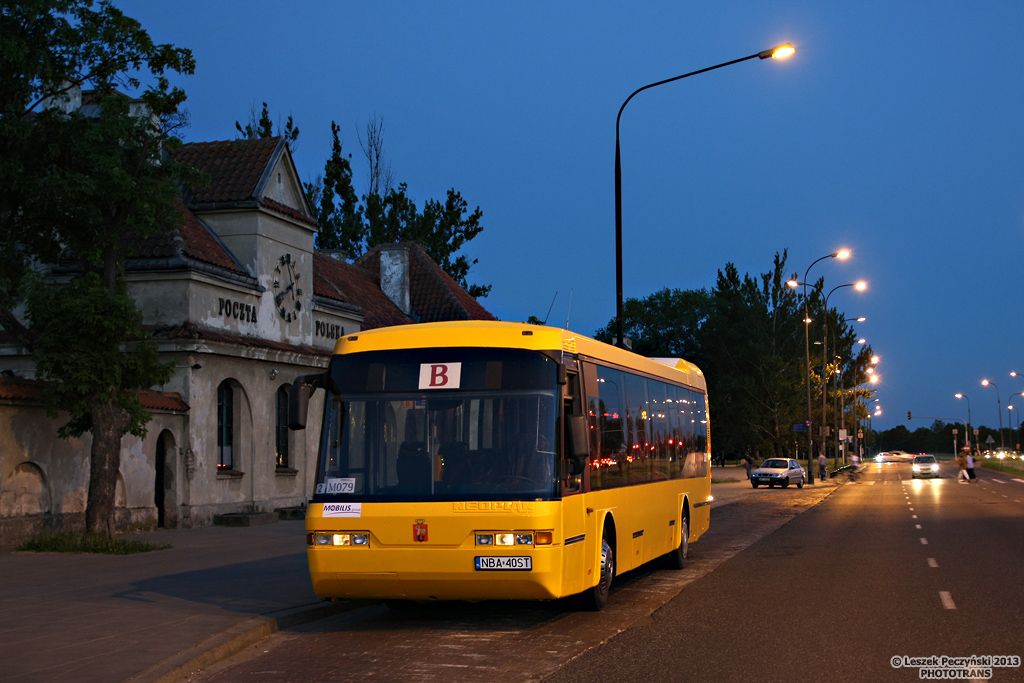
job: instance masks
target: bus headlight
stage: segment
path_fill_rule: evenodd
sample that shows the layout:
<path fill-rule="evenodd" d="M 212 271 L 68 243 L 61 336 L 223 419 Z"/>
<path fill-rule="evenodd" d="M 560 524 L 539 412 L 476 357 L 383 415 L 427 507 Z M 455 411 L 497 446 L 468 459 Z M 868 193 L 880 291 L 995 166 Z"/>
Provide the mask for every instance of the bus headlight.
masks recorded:
<path fill-rule="evenodd" d="M 307 544 L 317 546 L 354 546 L 369 547 L 369 534 L 365 532 L 354 533 L 348 532 L 318 532 L 307 534 Z"/>
<path fill-rule="evenodd" d="M 476 534 L 476 545 L 494 545 L 494 536 L 491 534 Z"/>
<path fill-rule="evenodd" d="M 514 544 L 514 534 L 510 533 L 499 533 L 495 535 L 495 539 L 496 545 L 503 546 L 509 546 Z"/>
<path fill-rule="evenodd" d="M 515 541 L 517 545 L 533 545 L 533 534 L 528 533 L 526 534 L 515 534 Z"/>

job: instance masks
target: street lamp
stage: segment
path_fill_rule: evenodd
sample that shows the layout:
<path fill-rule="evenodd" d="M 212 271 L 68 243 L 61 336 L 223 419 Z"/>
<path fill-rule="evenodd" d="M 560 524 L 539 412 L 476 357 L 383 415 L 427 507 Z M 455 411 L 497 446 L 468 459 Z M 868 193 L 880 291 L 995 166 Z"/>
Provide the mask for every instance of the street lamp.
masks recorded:
<path fill-rule="evenodd" d="M 621 189 L 620 135 L 619 135 L 621 115 L 626 105 L 636 95 L 644 90 L 731 65 L 756 58 L 763 60 L 768 58 L 783 59 L 796 52 L 791 44 L 786 43 L 748 56 L 646 85 L 636 90 L 626 98 L 619 110 L 616 121 L 615 178 L 616 262 L 616 288 L 617 292 L 616 327 L 616 346 L 624 348 L 623 317 L 622 254 L 622 214 Z"/>
<path fill-rule="evenodd" d="M 867 286 L 865 282 L 861 281 L 856 283 L 849 283 L 837 286 L 832 289 L 825 298 L 823 312 L 824 317 L 823 324 L 823 354 L 822 377 L 822 447 L 825 448 L 827 442 L 825 433 L 827 422 L 827 377 L 828 355 L 827 338 L 828 340 L 828 300 L 833 293 L 838 290 L 847 287 L 853 287 L 859 291 L 865 290 Z"/>
<path fill-rule="evenodd" d="M 1002 430 L 1001 411 L 1001 403 L 998 388 L 996 384 L 984 378 L 981 383 L 984 387 L 990 385 L 996 388 L 997 396 L 997 405 L 999 418 L 1000 440 L 1000 446 L 1003 451 L 1005 451 L 1005 444 Z"/>
<path fill-rule="evenodd" d="M 970 443 L 971 425 L 972 421 L 971 418 L 971 414 L 969 397 L 966 394 L 960 393 L 955 394 L 955 398 L 960 399 L 964 399 L 967 401 L 968 411 L 968 419 L 966 445 L 969 453 L 971 451 Z"/>
<path fill-rule="evenodd" d="M 820 261 L 830 258 L 836 258 L 842 260 L 848 258 L 851 254 L 850 250 L 843 249 L 819 258 L 812 262 L 805 271 L 805 275 L 802 282 L 794 280 L 787 281 L 787 285 L 793 288 L 803 285 L 803 303 L 805 316 L 804 320 L 805 328 L 805 380 L 807 396 L 807 418 L 808 450 L 807 459 L 808 483 L 813 485 L 813 434 L 811 408 L 810 370 L 809 359 L 809 325 L 811 321 L 809 317 L 807 302 L 807 281 L 810 269 Z"/>

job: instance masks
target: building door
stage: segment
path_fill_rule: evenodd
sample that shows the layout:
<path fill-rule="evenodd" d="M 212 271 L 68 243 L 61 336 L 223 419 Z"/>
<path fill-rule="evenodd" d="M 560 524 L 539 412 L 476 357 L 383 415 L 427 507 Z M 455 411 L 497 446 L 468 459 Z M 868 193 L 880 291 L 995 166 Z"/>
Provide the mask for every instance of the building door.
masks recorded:
<path fill-rule="evenodd" d="M 166 452 L 166 437 L 162 433 L 158 438 L 156 446 L 155 463 L 154 502 L 157 510 L 158 524 L 158 528 L 164 528 L 165 522 Z"/>

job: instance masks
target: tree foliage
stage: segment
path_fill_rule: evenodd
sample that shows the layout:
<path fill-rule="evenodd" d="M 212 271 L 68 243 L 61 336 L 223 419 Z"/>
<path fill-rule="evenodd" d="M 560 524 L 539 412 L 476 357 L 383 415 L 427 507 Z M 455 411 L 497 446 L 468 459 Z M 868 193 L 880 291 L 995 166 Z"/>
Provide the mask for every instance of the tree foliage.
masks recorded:
<path fill-rule="evenodd" d="M 379 244 L 407 241 L 420 242 L 432 259 L 474 298 L 487 297 L 491 285 L 468 284 L 468 274 L 477 261 L 459 253 L 463 246 L 482 232 L 482 212 L 478 206 L 469 213 L 468 202 L 453 188 L 448 190 L 444 202 L 429 198 L 420 210 L 410 197 L 406 183 L 394 184 L 394 174 L 384 152 L 383 119 L 374 116 L 367 125 L 365 135 L 358 138 L 368 167 L 366 192 L 359 198 L 354 186 L 350 154 L 344 153 L 338 123 L 331 121 L 332 146 L 322 174 L 304 184 L 307 198 L 320 225 L 315 246 L 321 250 L 342 250 L 348 257 L 356 258 Z M 253 107 L 247 124 L 235 123 L 236 130 L 245 140 L 281 136 L 295 149 L 300 130 L 289 116 L 284 127 L 278 125 L 276 133 L 265 101 L 259 116 Z"/>
<path fill-rule="evenodd" d="M 643 299 L 627 299 L 624 303 L 624 333 L 633 340 L 633 350 L 641 355 L 686 358 L 703 370 L 708 386 L 714 450 L 719 453 L 795 456 L 793 424 L 806 422 L 806 371 L 804 327 L 804 301 L 787 283 L 787 253 L 775 254 L 771 268 L 758 276 L 741 275 L 731 262 L 720 270 L 713 290 L 662 290 Z M 870 347 L 854 353 L 855 337 L 842 315 L 833 309 L 828 312 L 830 356 L 840 357 L 824 365 L 829 384 L 828 417 L 830 424 L 837 412 L 831 401 L 838 395 L 832 385 L 838 378 L 845 391 L 838 391 L 850 405 L 856 392 L 869 393 L 867 389 L 852 389 L 864 381 Z M 811 375 L 814 423 L 821 423 L 822 362 L 820 347 L 812 347 L 818 371 Z M 824 321 L 821 280 L 808 291 L 808 316 Z M 595 338 L 611 343 L 615 337 L 616 320 L 596 332 Z M 810 342 L 821 337 L 821 324 L 809 326 Z M 850 421 L 860 408 L 845 404 L 842 409 Z"/>
<path fill-rule="evenodd" d="M 419 241 L 433 260 L 475 298 L 486 297 L 492 286 L 468 283 L 469 271 L 478 261 L 458 252 L 483 231 L 481 208 L 468 211 L 468 203 L 456 189 L 448 189 L 444 202 L 428 199 L 420 210 L 409 196 L 406 183 L 393 186 L 393 174 L 384 160 L 382 122 L 375 118 L 369 125 L 362 146 L 369 166 L 368 189 L 359 200 L 352 181 L 351 156 L 344 154 L 337 124 L 332 121 L 332 152 L 326 162 L 323 175 L 306 185 L 306 192 L 321 224 L 316 246 L 320 249 L 343 249 L 351 258 L 356 258 L 377 245 L 392 242 Z"/>
<path fill-rule="evenodd" d="M 0 324 L 32 353 L 49 415 L 67 414 L 61 437 L 92 432 L 90 483 L 86 517 L 88 530 L 111 534 L 121 438 L 126 433 L 143 436 L 149 416 L 138 402 L 137 391 L 166 381 L 172 371 L 157 361 L 154 348 L 146 341 L 141 318 L 124 284 L 124 262 L 140 239 L 172 230 L 180 216 L 174 209 L 177 181 L 198 179 L 163 154 L 167 120 L 177 114 L 186 94 L 168 83 L 167 72 L 192 73 L 194 64 L 190 51 L 153 42 L 141 25 L 104 0 L 97 5 L 87 0 L 23 0 L 4 4 L 0 12 L 0 258 Z M 144 76 L 150 81 L 136 102 L 117 89 L 138 90 Z M 27 304 L 27 321 L 20 320 L 13 312 L 23 302 Z M 81 91 L 83 107 L 75 108 L 73 101 Z"/>

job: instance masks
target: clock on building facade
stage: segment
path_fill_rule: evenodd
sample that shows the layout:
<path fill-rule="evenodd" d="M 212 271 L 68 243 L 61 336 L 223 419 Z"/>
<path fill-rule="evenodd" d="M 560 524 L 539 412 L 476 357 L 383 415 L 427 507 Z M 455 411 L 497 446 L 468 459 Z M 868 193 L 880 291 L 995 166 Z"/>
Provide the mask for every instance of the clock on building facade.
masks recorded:
<path fill-rule="evenodd" d="M 279 314 L 287 323 L 297 318 L 302 308 L 301 298 L 304 290 L 298 285 L 302 273 L 296 272 L 297 262 L 293 260 L 290 254 L 285 254 L 278 258 L 278 266 L 274 269 L 275 277 L 273 284 L 275 292 L 274 301 Z"/>

